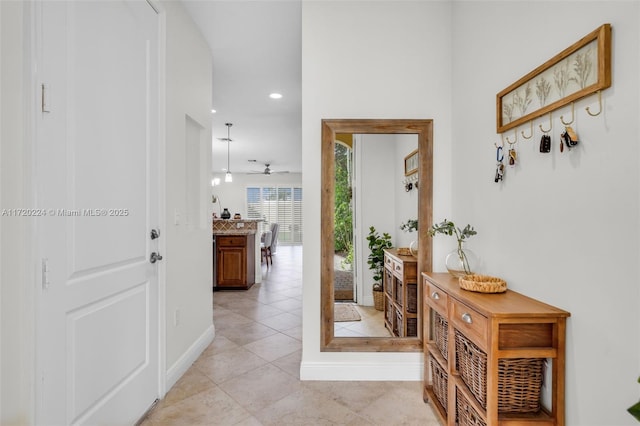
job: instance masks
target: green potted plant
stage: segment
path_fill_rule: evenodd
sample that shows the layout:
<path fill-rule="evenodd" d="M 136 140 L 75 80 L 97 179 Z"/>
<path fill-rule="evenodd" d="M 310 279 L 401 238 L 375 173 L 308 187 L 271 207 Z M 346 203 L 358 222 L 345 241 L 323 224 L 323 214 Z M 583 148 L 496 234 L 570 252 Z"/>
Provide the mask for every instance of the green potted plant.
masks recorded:
<path fill-rule="evenodd" d="M 400 229 L 406 232 L 410 232 L 417 231 L 418 229 L 418 220 L 416 219 L 408 219 L 407 221 L 401 224 Z"/>
<path fill-rule="evenodd" d="M 627 409 L 627 410 L 636 420 L 640 421 L 640 402 L 637 402 L 637 403 Z M 640 376 L 638 379 L 638 383 L 640 383 Z"/>
<path fill-rule="evenodd" d="M 373 272 L 373 276 L 374 282 L 373 287 L 374 305 L 377 310 L 383 310 L 384 306 L 383 288 L 384 260 L 384 249 L 392 248 L 391 236 L 387 233 L 379 234 L 373 226 L 370 226 L 367 238 L 370 251 L 367 262 L 370 268 Z"/>
<path fill-rule="evenodd" d="M 446 219 L 440 223 L 435 224 L 428 230 L 428 234 L 432 237 L 437 234 L 449 235 L 450 236 L 455 235 L 457 242 L 457 248 L 447 255 L 445 262 L 448 272 L 455 276 L 460 276 L 472 274 L 477 264 L 477 256 L 471 250 L 464 248 L 463 244 L 469 238 L 477 233 L 471 225 L 467 224 L 465 228 L 461 229 L 452 222 Z"/>

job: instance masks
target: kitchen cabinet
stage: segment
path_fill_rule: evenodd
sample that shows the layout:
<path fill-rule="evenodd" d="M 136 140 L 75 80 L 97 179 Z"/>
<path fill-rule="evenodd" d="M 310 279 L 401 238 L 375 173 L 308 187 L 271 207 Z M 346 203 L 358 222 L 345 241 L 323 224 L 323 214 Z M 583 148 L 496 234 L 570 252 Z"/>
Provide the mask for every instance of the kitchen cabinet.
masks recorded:
<path fill-rule="evenodd" d="M 216 263 L 216 281 L 215 290 L 230 289 L 249 289 L 255 282 L 255 234 L 240 234 L 236 235 L 216 235 L 216 251 L 214 260 Z"/>

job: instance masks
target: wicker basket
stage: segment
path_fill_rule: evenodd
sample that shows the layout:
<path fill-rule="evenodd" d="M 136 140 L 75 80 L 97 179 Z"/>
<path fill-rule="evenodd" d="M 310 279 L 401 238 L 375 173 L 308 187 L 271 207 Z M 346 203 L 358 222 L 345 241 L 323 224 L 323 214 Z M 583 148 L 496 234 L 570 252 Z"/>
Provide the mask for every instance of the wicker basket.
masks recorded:
<path fill-rule="evenodd" d="M 406 308 L 408 312 L 413 313 L 417 313 L 418 302 L 417 289 L 417 284 L 407 284 L 407 297 Z"/>
<path fill-rule="evenodd" d="M 520 358 L 498 360 L 498 413 L 536 413 L 541 409 L 540 397 L 544 372 L 544 358 Z M 486 408 L 487 376 L 487 355 L 477 346 L 456 329 L 455 332 L 456 367 L 464 381 L 483 408 Z"/>
<path fill-rule="evenodd" d="M 386 301 L 385 300 L 386 306 L 386 311 L 385 313 L 387 322 L 391 324 L 393 324 L 395 316 L 395 309 L 392 303 L 390 298 L 385 297 Z"/>
<path fill-rule="evenodd" d="M 393 330 L 395 335 L 398 336 L 402 336 L 403 330 L 404 330 L 403 315 L 400 311 L 396 311 L 396 318 L 394 324 Z"/>
<path fill-rule="evenodd" d="M 461 288 L 465 290 L 483 293 L 501 293 L 507 291 L 507 285 L 505 281 L 499 278 L 485 275 L 478 275 L 472 274 L 459 277 L 459 284 Z"/>
<path fill-rule="evenodd" d="M 384 309 L 384 300 L 385 296 L 383 291 L 373 291 L 374 306 L 376 310 L 381 311 L 385 310 Z"/>
<path fill-rule="evenodd" d="M 456 386 L 456 418 L 458 426 L 486 426 L 486 422 L 484 422 L 480 416 L 458 388 Z"/>
<path fill-rule="evenodd" d="M 448 322 L 446 319 L 436 312 L 434 312 L 434 335 L 435 343 L 440 352 L 445 360 L 449 359 L 448 358 Z"/>
<path fill-rule="evenodd" d="M 399 280 L 394 280 L 395 286 L 395 290 L 394 288 L 396 302 L 401 306 L 403 306 L 403 282 Z"/>
<path fill-rule="evenodd" d="M 435 396 L 438 401 L 444 409 L 445 412 L 447 412 L 448 404 L 448 376 L 446 371 L 441 368 L 437 361 L 431 356 L 429 356 L 432 374 L 432 389 Z"/>
<path fill-rule="evenodd" d="M 410 256 L 411 254 L 410 248 L 406 247 L 399 247 L 401 248 L 397 248 L 397 254 L 403 256 Z"/>
<path fill-rule="evenodd" d="M 384 291 L 391 296 L 392 296 L 392 288 L 393 278 L 392 273 L 390 270 L 385 268 L 384 272 L 385 276 L 383 281 Z"/>
<path fill-rule="evenodd" d="M 405 337 L 417 337 L 418 333 L 417 326 L 418 323 L 417 318 L 408 318 L 406 319 L 407 327 L 407 333 Z"/>

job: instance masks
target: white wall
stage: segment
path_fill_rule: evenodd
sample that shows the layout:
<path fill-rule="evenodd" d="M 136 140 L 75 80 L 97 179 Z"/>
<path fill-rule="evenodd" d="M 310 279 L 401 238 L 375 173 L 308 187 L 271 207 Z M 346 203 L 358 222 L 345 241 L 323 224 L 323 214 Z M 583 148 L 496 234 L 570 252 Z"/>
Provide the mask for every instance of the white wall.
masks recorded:
<path fill-rule="evenodd" d="M 320 162 L 321 118 L 434 118 L 434 138 L 441 143 L 435 148 L 434 195 L 434 217 L 444 216 L 450 205 L 450 186 L 451 48 L 451 5 L 447 2 L 338 2 L 306 1 L 302 3 L 303 145 L 304 229 L 305 241 L 303 265 L 303 352 L 301 375 L 303 379 L 343 380 L 406 379 L 421 380 L 423 355 L 416 353 L 320 353 L 320 227 L 321 209 L 320 202 L 321 184 Z M 444 255 L 445 249 L 435 245 L 434 256 Z"/>
<path fill-rule="evenodd" d="M 396 226 L 394 230 L 395 239 L 394 240 L 396 247 L 409 247 L 412 241 L 417 241 L 418 235 L 415 231 L 409 232 L 400 230 L 400 226 L 408 220 L 418 218 L 418 191 L 415 187 L 415 182 L 412 181 L 413 189 L 407 192 L 404 187 L 403 183 L 407 178 L 404 173 L 404 161 L 405 157 L 418 148 L 418 139 L 417 135 L 396 135 L 396 149 L 394 162 L 396 165 L 393 183 L 395 190 L 394 202 L 396 221 Z"/>
<path fill-rule="evenodd" d="M 355 215 L 355 221 L 361 234 L 354 236 L 356 247 L 356 257 L 359 280 L 362 284 L 358 289 L 358 303 L 368 306 L 374 306 L 372 289 L 374 284 L 373 273 L 367 262 L 370 251 L 367 238 L 369 234 L 369 229 L 372 225 L 381 237 L 385 232 L 392 236 L 392 245 L 398 229 L 393 200 L 398 185 L 395 185 L 395 139 L 393 135 L 383 134 L 354 135 L 356 188 L 355 193 L 356 200 Z"/>
<path fill-rule="evenodd" d="M 453 218 L 463 224 L 472 223 L 478 232 L 468 245 L 484 259 L 484 271 L 505 278 L 511 288 L 571 312 L 568 322 L 566 393 L 567 425 L 606 425 L 637 424 L 625 409 L 639 400 L 640 386 L 636 382 L 639 371 L 639 239 L 640 227 L 638 166 L 640 157 L 638 124 L 639 108 L 639 5 L 638 1 L 563 2 L 469 2 L 454 2 L 453 22 L 460 31 L 454 31 L 453 115 L 458 125 L 453 126 Z M 547 154 L 537 152 L 541 134 L 537 124 L 549 125 L 543 119 L 535 120 L 535 138 L 518 142 L 520 164 L 514 169 L 508 169 L 503 184 L 494 184 L 495 158 L 494 142 L 501 140 L 495 133 L 495 94 L 602 24 L 611 22 L 613 30 L 613 66 L 612 87 L 603 92 L 603 114 L 597 117 L 586 115 L 585 106 L 598 110 L 596 97 L 577 102 L 575 106 L 576 121 L 573 126 L 580 138 L 580 145 L 570 152 L 559 153 L 560 114 L 570 117 L 570 106 L 553 113 L 553 151 Z M 436 149 L 443 143 L 436 137 Z M 519 129 L 528 132 L 528 126 Z"/>
<path fill-rule="evenodd" d="M 253 174 L 233 173 L 233 181 L 229 183 L 224 182 L 224 174 L 214 174 L 213 177 L 220 179 L 220 185 L 210 188 L 211 194 L 216 195 L 220 198 L 220 204 L 217 203 L 211 208 L 220 216 L 220 209 L 228 208 L 231 214 L 240 213 L 244 219 L 247 215 L 246 196 L 246 188 L 250 186 L 288 185 L 295 186 L 300 186 L 302 183 L 301 173 L 272 174 L 268 176 L 257 174 Z M 303 203 L 305 196 L 303 193 Z"/>
<path fill-rule="evenodd" d="M 359 274 L 358 303 L 373 307 L 373 272 L 367 263 L 370 252 L 367 239 L 370 226 L 374 226 L 381 237 L 384 232 L 390 234 L 393 247 L 409 247 L 411 242 L 417 239 L 417 234 L 404 232 L 400 229 L 400 225 L 407 220 L 417 218 L 417 190 L 406 192 L 404 186 L 404 157 L 417 148 L 417 135 L 365 134 L 355 136 L 356 196 L 356 224 L 359 224 L 360 234 L 355 236 L 357 269 Z"/>
<path fill-rule="evenodd" d="M 210 161 L 211 125 L 212 59 L 208 45 L 179 2 L 166 1 L 161 4 L 166 10 L 166 214 L 167 221 L 165 258 L 163 262 L 166 269 L 166 363 L 168 388 L 172 385 L 197 357 L 213 338 L 212 311 L 212 244 L 209 218 L 212 210 L 209 192 L 211 165 Z M 186 161 L 187 120 L 194 120 L 201 128 L 201 152 L 200 175 L 202 203 L 197 219 L 187 223 L 187 199 L 185 195 L 187 182 Z M 193 136 L 193 127 L 188 134 Z M 179 318 L 176 325 L 176 311 Z"/>

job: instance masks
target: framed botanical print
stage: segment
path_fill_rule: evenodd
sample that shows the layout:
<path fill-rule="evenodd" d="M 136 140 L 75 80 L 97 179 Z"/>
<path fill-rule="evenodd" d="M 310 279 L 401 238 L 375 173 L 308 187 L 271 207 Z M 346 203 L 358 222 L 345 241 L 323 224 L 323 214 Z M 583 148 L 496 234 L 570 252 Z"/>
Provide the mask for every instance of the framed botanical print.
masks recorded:
<path fill-rule="evenodd" d="M 405 176 L 408 176 L 418 172 L 418 157 L 419 153 L 418 148 L 409 154 L 404 158 L 404 172 Z"/>
<path fill-rule="evenodd" d="M 501 133 L 530 121 L 570 103 L 611 86 L 611 24 L 604 24 L 587 35 L 497 94 L 496 106 L 497 132 Z"/>

